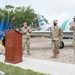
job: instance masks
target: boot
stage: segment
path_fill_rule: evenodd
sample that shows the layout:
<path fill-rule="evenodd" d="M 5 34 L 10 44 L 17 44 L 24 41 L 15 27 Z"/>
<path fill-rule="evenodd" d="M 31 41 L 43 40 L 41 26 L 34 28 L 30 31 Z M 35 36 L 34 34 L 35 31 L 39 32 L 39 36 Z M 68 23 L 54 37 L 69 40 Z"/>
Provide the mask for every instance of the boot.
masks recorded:
<path fill-rule="evenodd" d="M 28 55 L 32 55 L 31 54 L 28 50 L 27 53 Z"/>
<path fill-rule="evenodd" d="M 57 53 L 55 58 L 59 59 L 58 58 L 58 55 Z"/>
<path fill-rule="evenodd" d="M 26 56 L 25 50 L 22 52 L 24 56 L 25 54 Z"/>
<path fill-rule="evenodd" d="M 56 54 L 53 54 L 54 55 L 50 57 L 52 58 L 56 58 Z"/>

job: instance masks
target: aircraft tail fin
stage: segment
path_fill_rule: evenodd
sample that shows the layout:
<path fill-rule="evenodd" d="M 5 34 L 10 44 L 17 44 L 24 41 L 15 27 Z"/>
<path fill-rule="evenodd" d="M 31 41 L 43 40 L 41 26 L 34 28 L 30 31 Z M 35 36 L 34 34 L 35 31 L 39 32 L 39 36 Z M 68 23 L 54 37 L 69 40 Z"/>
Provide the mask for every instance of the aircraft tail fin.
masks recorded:
<path fill-rule="evenodd" d="M 71 20 L 69 19 L 65 21 L 64 22 L 61 27 L 62 30 L 64 31 L 66 29 L 67 23 Z"/>
<path fill-rule="evenodd" d="M 39 27 L 45 26 L 47 24 L 42 16 L 38 14 L 37 17 L 38 17 Z"/>

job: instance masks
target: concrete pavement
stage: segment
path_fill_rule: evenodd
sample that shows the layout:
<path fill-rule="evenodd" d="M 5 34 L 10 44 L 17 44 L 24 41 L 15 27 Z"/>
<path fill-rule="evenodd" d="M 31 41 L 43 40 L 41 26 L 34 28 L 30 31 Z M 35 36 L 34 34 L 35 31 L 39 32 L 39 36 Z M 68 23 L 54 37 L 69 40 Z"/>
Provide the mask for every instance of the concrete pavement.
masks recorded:
<path fill-rule="evenodd" d="M 69 64 L 57 62 L 50 61 L 44 60 L 35 59 L 27 57 L 24 57 L 23 55 L 23 62 L 17 63 L 18 64 L 13 64 L 5 62 L 3 61 L 5 60 L 5 56 L 4 55 L 0 55 L 0 62 L 4 62 L 4 63 L 14 65 L 12 66 L 18 66 L 25 69 L 30 69 L 34 71 L 40 72 L 53 75 L 75 75 L 75 64 Z"/>

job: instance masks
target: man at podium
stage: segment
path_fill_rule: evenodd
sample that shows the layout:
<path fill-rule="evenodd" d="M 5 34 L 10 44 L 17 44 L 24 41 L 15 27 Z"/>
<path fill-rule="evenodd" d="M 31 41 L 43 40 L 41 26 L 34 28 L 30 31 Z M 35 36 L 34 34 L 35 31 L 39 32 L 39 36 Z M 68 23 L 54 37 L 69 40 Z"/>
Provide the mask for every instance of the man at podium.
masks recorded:
<path fill-rule="evenodd" d="M 30 53 L 30 34 L 32 31 L 28 25 L 27 26 L 27 22 L 24 22 L 23 25 L 24 27 L 22 29 L 22 44 L 23 54 L 25 54 L 25 50 L 26 50 L 28 55 L 32 55 Z"/>

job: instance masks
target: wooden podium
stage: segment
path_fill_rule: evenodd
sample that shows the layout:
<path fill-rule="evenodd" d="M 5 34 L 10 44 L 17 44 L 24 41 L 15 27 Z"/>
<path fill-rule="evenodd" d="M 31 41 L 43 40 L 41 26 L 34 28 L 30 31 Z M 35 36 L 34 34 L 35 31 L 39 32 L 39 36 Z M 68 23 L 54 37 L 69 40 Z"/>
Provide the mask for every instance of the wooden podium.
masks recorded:
<path fill-rule="evenodd" d="M 8 30 L 7 32 L 6 30 L 5 41 L 5 62 L 7 62 L 15 64 L 21 62 L 22 62 L 22 34 L 15 30 Z"/>

